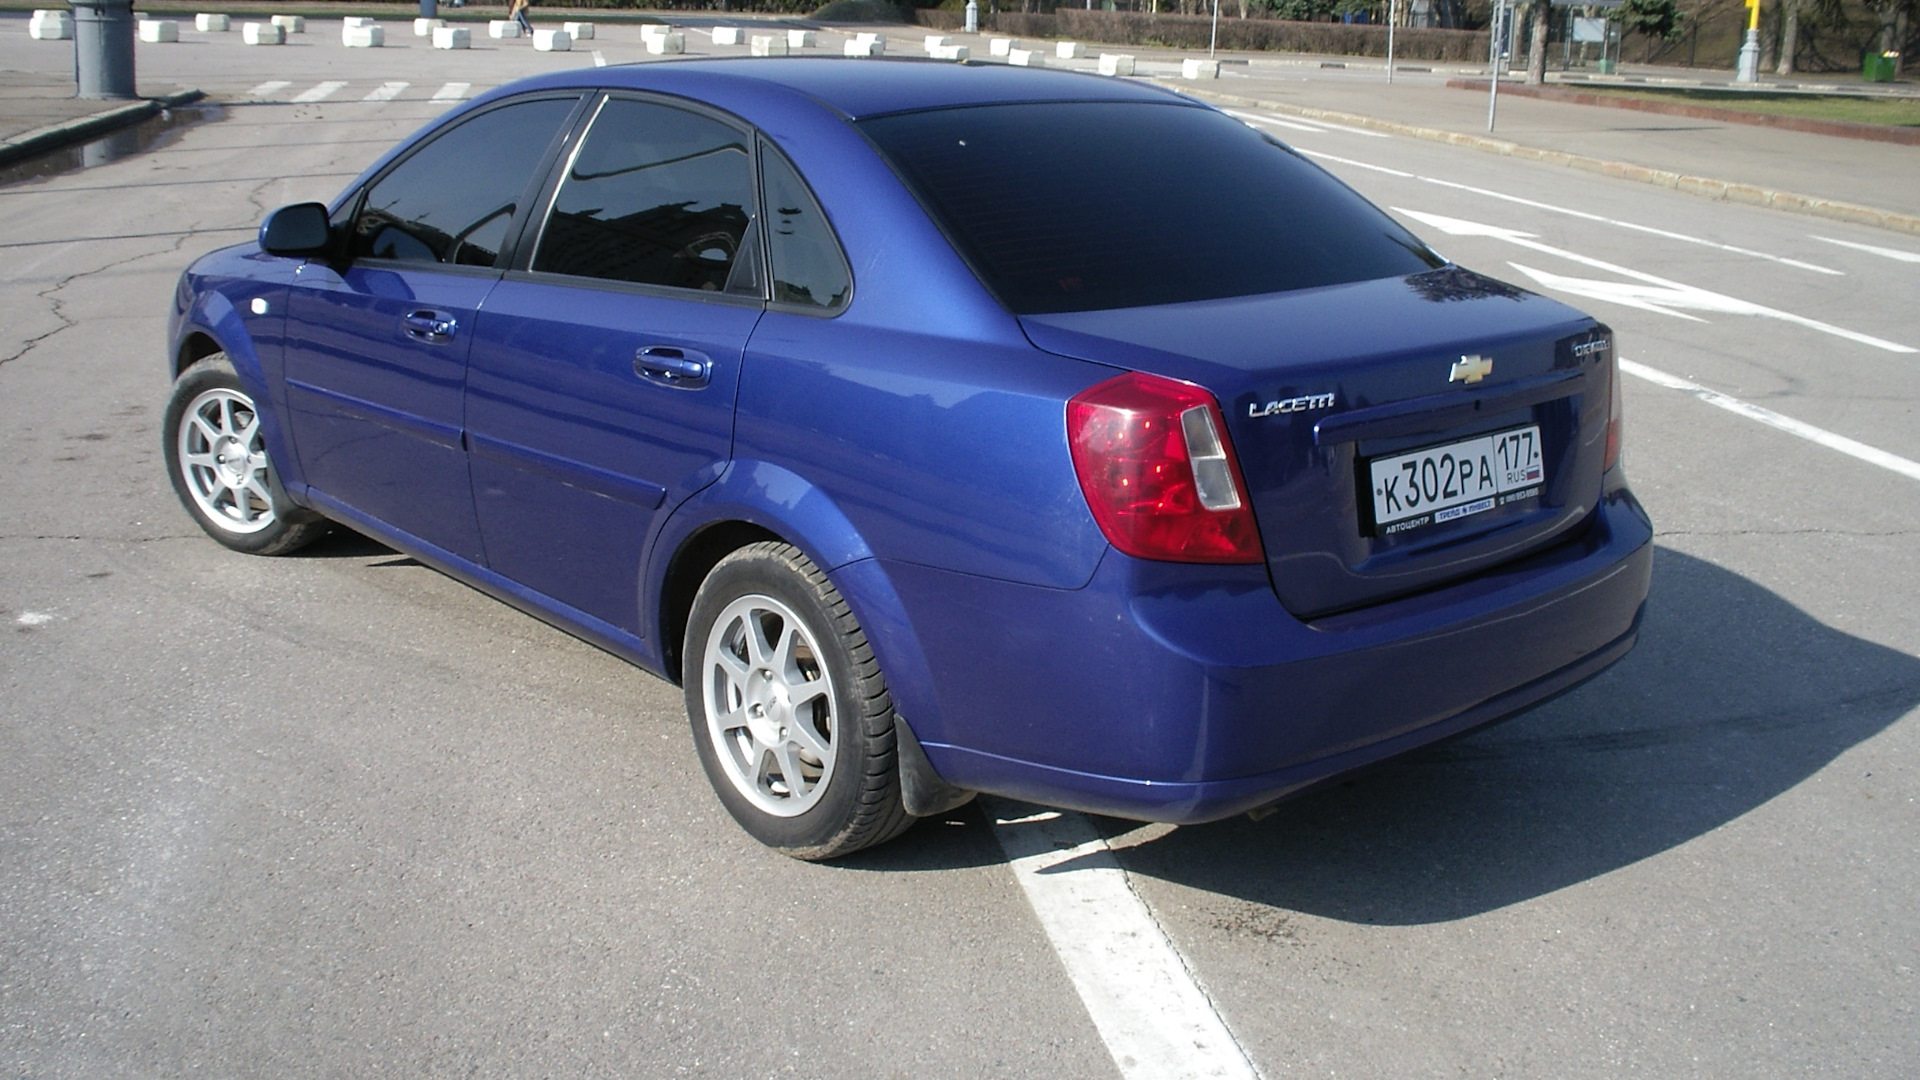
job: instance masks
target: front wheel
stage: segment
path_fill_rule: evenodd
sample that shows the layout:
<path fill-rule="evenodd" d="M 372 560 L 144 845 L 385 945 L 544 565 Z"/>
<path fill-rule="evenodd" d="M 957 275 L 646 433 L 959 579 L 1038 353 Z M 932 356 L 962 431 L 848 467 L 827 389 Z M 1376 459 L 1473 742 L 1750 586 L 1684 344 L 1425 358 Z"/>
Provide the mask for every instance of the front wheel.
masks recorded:
<path fill-rule="evenodd" d="M 784 543 L 762 542 L 735 551 L 714 567 L 695 596 L 682 655 L 686 704 L 698 752 L 713 788 L 734 819 L 759 841 L 797 858 L 825 860 L 889 840 L 914 823 L 902 806 L 891 698 L 868 642 L 838 590 L 803 553 Z"/>
<path fill-rule="evenodd" d="M 186 509 L 209 535 L 231 549 L 251 554 L 276 555 L 292 551 L 320 537 L 329 527 L 324 519 L 289 502 L 276 477 L 266 449 L 258 412 L 226 356 L 216 352 L 192 364 L 175 382 L 163 419 L 164 458 L 171 482 Z"/>

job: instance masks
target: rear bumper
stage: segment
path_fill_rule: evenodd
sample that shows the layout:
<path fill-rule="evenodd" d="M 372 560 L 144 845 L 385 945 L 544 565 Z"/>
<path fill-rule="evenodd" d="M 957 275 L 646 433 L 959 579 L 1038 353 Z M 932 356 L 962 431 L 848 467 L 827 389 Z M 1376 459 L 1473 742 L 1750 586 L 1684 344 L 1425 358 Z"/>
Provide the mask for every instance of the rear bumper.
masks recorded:
<path fill-rule="evenodd" d="M 1597 674 L 1633 647 L 1650 580 L 1652 527 L 1630 493 L 1608 497 L 1583 536 L 1446 589 L 1306 624 L 1277 603 L 1263 567 L 1212 568 L 1141 562 L 1110 553 L 1088 587 L 1069 591 L 1010 585 L 899 564 L 887 566 L 935 676 L 927 715 L 908 716 L 933 766 L 953 784 L 1052 805 L 1142 820 L 1195 823 L 1251 810 L 1330 777 L 1512 715 Z"/>

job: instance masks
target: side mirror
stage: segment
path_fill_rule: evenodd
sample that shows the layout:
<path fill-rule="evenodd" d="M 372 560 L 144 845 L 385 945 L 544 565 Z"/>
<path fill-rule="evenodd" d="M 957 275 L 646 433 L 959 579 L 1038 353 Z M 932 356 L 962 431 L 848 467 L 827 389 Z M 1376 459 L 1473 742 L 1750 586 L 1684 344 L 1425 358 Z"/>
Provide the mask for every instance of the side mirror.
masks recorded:
<path fill-rule="evenodd" d="M 269 214 L 261 226 L 258 241 L 263 251 L 273 255 L 290 256 L 310 255 L 322 252 L 328 248 L 332 240 L 327 208 L 320 203 L 302 203 L 282 207 Z"/>

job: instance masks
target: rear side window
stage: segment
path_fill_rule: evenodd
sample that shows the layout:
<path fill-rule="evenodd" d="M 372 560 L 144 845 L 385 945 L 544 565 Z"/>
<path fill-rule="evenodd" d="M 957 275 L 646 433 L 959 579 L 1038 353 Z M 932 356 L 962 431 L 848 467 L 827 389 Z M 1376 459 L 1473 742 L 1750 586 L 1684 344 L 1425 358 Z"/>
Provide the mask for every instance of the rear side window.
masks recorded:
<path fill-rule="evenodd" d="M 851 289 L 851 274 L 822 210 L 792 165 L 775 149 L 763 142 L 762 165 L 774 302 L 831 311 L 845 305 Z"/>
<path fill-rule="evenodd" d="M 706 291 L 726 290 L 737 260 L 745 277 L 752 260 L 738 260 L 754 207 L 750 146 L 745 135 L 719 121 L 667 105 L 612 98 L 601 109 L 561 183 L 531 267 L 535 271 Z"/>
<path fill-rule="evenodd" d="M 548 98 L 507 105 L 475 116 L 431 140 L 376 182 L 368 193 L 352 229 L 353 257 L 479 266 L 494 265 L 532 175 L 578 101 L 572 98 Z"/>
<path fill-rule="evenodd" d="M 918 194 L 989 288 L 1017 314 L 1099 310 L 1278 292 L 1423 272 L 1441 264 L 1413 235 L 1322 170 L 1240 122 L 1206 108 L 1146 103 L 1038 103 L 960 108 L 875 118 L 860 125 Z"/>

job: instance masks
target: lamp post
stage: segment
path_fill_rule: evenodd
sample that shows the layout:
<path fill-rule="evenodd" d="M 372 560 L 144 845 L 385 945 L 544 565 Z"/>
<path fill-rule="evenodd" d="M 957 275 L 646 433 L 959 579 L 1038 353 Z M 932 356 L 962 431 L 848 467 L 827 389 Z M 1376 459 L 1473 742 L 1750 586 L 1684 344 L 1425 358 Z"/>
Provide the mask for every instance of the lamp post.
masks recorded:
<path fill-rule="evenodd" d="M 74 18 L 75 72 L 78 97 L 84 99 L 135 98 L 135 31 L 131 0 L 70 0 Z"/>
<path fill-rule="evenodd" d="M 1491 69 L 1489 106 L 1487 128 L 1490 133 L 1495 129 L 1499 80 L 1502 56 L 1501 39 L 1502 33 L 1509 19 L 1510 8 L 1505 0 L 1496 0 L 1493 10 L 1493 18 L 1490 36 L 1490 65 Z"/>
<path fill-rule="evenodd" d="M 1736 77 L 1736 82 L 1750 84 L 1757 82 L 1760 48 L 1759 32 L 1760 0 L 1745 0 L 1750 13 L 1744 42 L 1738 54 Z"/>
<path fill-rule="evenodd" d="M 1388 0 L 1387 20 L 1388 24 L 1387 53 L 1386 65 L 1388 82 L 1393 83 L 1394 71 L 1395 26 L 1398 0 Z"/>

